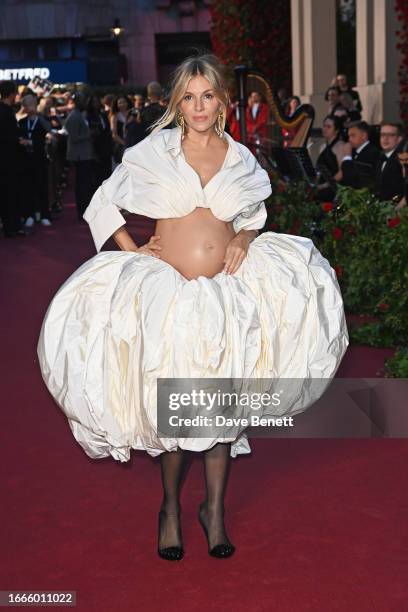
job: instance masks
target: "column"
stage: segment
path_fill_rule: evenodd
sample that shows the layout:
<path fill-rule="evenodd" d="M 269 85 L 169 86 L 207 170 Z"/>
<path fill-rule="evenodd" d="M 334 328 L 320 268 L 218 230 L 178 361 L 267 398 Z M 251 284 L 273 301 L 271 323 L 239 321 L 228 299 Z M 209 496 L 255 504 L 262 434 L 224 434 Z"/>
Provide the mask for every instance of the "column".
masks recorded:
<path fill-rule="evenodd" d="M 400 121 L 399 104 L 399 92 L 398 71 L 400 60 L 400 54 L 396 47 L 397 42 L 396 33 L 398 26 L 394 4 L 394 0 L 358 0 L 356 4 L 357 12 L 357 25 L 356 29 L 357 43 L 357 86 L 363 105 L 363 119 L 372 124 L 379 124 L 383 119 L 395 122 Z"/>
<path fill-rule="evenodd" d="M 327 110 L 327 103 L 324 98 L 325 93 L 332 80 L 337 75 L 336 18 L 336 0 L 291 0 L 292 24 L 293 93 L 300 96 L 303 102 L 312 104 L 316 112 L 315 125 L 320 127 Z"/>

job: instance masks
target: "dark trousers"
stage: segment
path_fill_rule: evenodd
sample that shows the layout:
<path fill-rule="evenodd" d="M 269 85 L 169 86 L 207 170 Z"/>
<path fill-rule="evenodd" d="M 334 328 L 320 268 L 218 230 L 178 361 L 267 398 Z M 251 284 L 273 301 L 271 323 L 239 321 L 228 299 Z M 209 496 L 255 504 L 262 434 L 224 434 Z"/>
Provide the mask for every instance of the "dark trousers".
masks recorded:
<path fill-rule="evenodd" d="M 94 160 L 82 160 L 74 162 L 76 175 L 75 180 L 75 198 L 78 218 L 81 218 L 91 199 L 95 191 L 95 183 Z"/>
<path fill-rule="evenodd" d="M 18 204 L 18 186 L 17 175 L 11 172 L 7 175 L 3 174 L 0 175 L 0 215 L 3 225 L 3 230 L 6 235 L 15 232 L 21 228 Z"/>
<path fill-rule="evenodd" d="M 28 161 L 24 165 L 24 187 L 22 191 L 23 200 L 21 206 L 22 215 L 26 218 L 30 217 L 34 217 L 35 212 L 39 212 L 42 219 L 50 219 L 49 200 L 49 187 L 48 164 L 47 160 L 37 160 L 33 159 Z"/>
<path fill-rule="evenodd" d="M 110 155 L 109 157 L 95 161 L 95 188 L 98 188 L 102 183 L 102 182 L 110 177 L 112 173 L 112 159 Z"/>

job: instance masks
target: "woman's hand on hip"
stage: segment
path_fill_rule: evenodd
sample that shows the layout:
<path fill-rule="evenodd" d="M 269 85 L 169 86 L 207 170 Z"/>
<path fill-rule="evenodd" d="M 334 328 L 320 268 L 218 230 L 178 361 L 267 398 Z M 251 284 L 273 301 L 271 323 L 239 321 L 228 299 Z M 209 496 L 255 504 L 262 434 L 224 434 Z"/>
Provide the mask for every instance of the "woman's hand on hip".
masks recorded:
<path fill-rule="evenodd" d="M 157 244 L 157 240 L 159 240 L 161 236 L 157 235 L 153 235 L 150 239 L 148 243 L 137 248 L 136 252 L 144 254 L 148 254 L 158 258 L 160 258 L 160 254 L 157 251 L 161 250 L 163 248 Z"/>
<path fill-rule="evenodd" d="M 245 258 L 247 254 L 250 242 L 256 237 L 257 233 L 255 230 L 247 231 L 241 230 L 229 243 L 227 246 L 224 261 L 224 267 L 223 272 L 227 274 L 232 274 L 236 272 Z"/>

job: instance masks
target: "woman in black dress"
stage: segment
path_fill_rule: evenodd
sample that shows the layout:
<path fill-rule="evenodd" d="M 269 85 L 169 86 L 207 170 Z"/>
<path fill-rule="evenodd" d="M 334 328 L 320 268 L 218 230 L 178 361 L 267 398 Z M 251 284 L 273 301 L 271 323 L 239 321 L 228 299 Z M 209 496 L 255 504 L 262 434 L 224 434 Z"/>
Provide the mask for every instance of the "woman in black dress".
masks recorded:
<path fill-rule="evenodd" d="M 102 109 L 102 104 L 98 96 L 91 96 L 88 102 L 87 109 L 87 119 L 95 154 L 95 189 L 112 174 L 112 157 L 113 143 L 109 120 L 107 115 Z"/>
<path fill-rule="evenodd" d="M 334 199 L 337 187 L 337 182 L 340 178 L 339 172 L 342 160 L 345 154 L 344 147 L 345 143 L 342 139 L 342 122 L 340 118 L 329 114 L 324 120 L 323 125 L 323 133 L 326 143 L 320 153 L 316 163 L 316 169 L 320 174 L 320 178 L 318 188 L 318 198 L 322 201 L 330 201 Z"/>
<path fill-rule="evenodd" d="M 130 112 L 132 108 L 132 102 L 127 96 L 121 95 L 114 100 L 110 117 L 110 125 L 114 144 L 113 145 L 113 159 L 115 165 L 121 163 L 123 154 L 126 147 L 126 125 L 131 117 Z"/>

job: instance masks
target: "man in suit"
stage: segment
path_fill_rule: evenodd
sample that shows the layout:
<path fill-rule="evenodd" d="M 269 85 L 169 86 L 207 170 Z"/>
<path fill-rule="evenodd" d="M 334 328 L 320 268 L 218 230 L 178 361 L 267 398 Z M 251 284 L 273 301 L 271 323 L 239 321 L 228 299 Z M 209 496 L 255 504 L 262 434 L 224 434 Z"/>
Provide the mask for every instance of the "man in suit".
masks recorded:
<path fill-rule="evenodd" d="M 141 117 L 141 121 L 145 131 L 145 138 L 149 133 L 148 128 L 163 115 L 166 109 L 161 103 L 161 101 L 163 94 L 162 88 L 159 82 L 153 81 L 147 84 L 147 98 L 148 102 L 140 112 Z"/>
<path fill-rule="evenodd" d="M 149 135 L 150 131 L 148 128 L 163 115 L 166 109 L 161 103 L 163 92 L 160 82 L 153 81 L 147 84 L 147 103 L 140 111 L 133 109 L 130 114 L 135 118 L 126 125 L 126 138 L 125 136 L 126 147 L 130 147 L 135 145 Z"/>
<path fill-rule="evenodd" d="M 35 212 L 39 214 L 39 220 L 42 226 L 51 226 L 49 202 L 48 163 L 46 152 L 46 142 L 52 137 L 51 130 L 51 124 L 41 115 L 37 111 L 38 99 L 33 95 L 25 95 L 22 100 L 22 109 L 27 115 L 18 121 L 20 137 L 20 142 L 23 148 L 23 152 L 21 158 L 24 175 L 24 200 L 22 213 L 26 220 L 25 223 L 26 227 L 32 227 L 34 223 Z"/>
<path fill-rule="evenodd" d="M 348 131 L 348 143 L 345 143 L 344 150 L 345 154 L 341 163 L 340 184 L 358 189 L 364 187 L 373 187 L 375 180 L 375 174 L 380 152 L 369 140 L 370 131 L 370 127 L 364 120 L 350 124 Z"/>
<path fill-rule="evenodd" d="M 18 199 L 16 196 L 18 188 L 18 161 L 20 145 L 19 144 L 18 127 L 13 108 L 16 96 L 17 90 L 15 83 L 8 81 L 2 81 L 0 84 L 0 152 L 1 156 L 0 171 L 0 215 L 3 225 L 3 230 L 5 237 L 9 238 L 26 235 L 21 225 L 17 203 Z"/>
<path fill-rule="evenodd" d="M 401 125 L 396 123 L 383 122 L 381 125 L 380 138 L 380 143 L 382 151 L 381 155 L 376 167 L 375 180 L 375 186 L 376 194 L 380 199 L 385 201 L 390 200 L 398 201 L 403 197 L 405 189 L 402 167 L 398 158 L 398 153 L 402 149 L 403 141 L 403 130 Z"/>
<path fill-rule="evenodd" d="M 75 108 L 69 113 L 64 125 L 66 131 L 68 135 L 67 140 L 67 160 L 73 162 L 75 166 L 75 196 L 78 220 L 83 221 L 83 214 L 89 203 L 96 188 L 94 165 L 95 155 L 92 140 L 91 132 L 85 115 L 86 99 L 84 95 L 80 92 L 76 92 L 73 96 Z"/>

